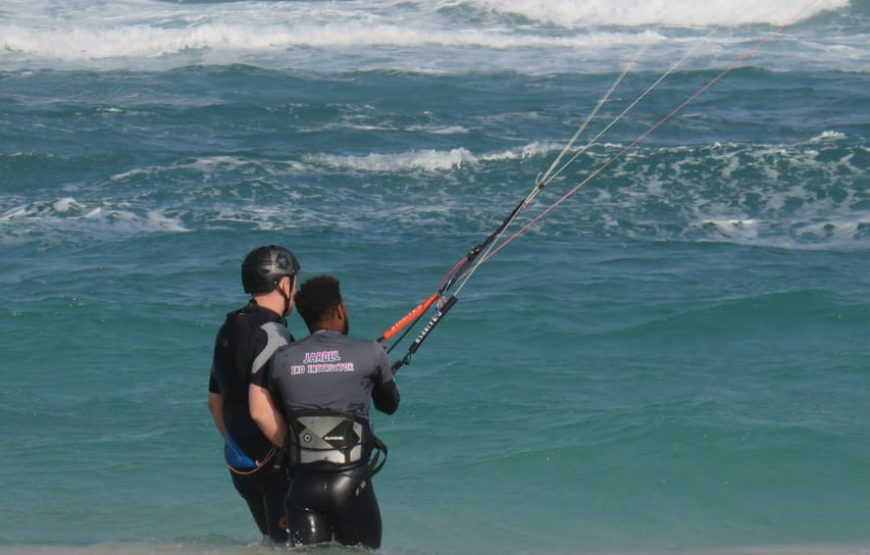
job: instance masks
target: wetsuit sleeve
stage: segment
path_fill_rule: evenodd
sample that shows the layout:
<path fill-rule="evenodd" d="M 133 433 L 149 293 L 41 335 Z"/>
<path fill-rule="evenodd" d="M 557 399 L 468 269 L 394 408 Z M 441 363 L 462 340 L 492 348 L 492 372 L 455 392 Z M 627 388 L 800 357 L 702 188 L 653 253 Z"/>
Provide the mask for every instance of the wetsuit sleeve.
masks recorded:
<path fill-rule="evenodd" d="M 209 393 L 221 394 L 219 385 L 213 373 L 210 375 L 208 389 Z"/>
<path fill-rule="evenodd" d="M 398 389 L 392 372 L 390 363 L 386 353 L 380 344 L 375 343 L 377 367 L 372 392 L 372 397 L 374 405 L 376 409 L 387 414 L 393 414 L 397 409 L 399 405 L 400 397 Z"/>
<path fill-rule="evenodd" d="M 210 372 L 208 388 L 209 393 L 216 394 L 220 394 L 221 392 L 219 381 L 217 379 L 215 374 L 216 368 L 216 361 L 219 355 L 218 348 L 225 328 L 222 326 L 217 335 L 215 340 L 215 344 L 213 350 L 213 360 Z"/>
<path fill-rule="evenodd" d="M 222 392 L 219 380 L 217 379 L 215 361 L 218 355 L 218 347 L 222 333 L 223 328 L 216 338 L 212 366 L 210 371 L 208 389 L 209 391 L 207 405 L 217 431 L 223 435 L 225 432 L 224 409 L 224 403 L 225 397 Z"/>

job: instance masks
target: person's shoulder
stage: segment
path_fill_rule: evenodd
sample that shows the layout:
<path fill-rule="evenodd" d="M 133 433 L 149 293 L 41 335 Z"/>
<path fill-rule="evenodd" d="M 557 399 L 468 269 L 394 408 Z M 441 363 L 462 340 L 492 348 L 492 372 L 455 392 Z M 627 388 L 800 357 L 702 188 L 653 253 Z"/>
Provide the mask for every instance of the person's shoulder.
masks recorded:
<path fill-rule="evenodd" d="M 286 327 L 286 320 L 280 315 L 271 309 L 252 303 L 248 303 L 240 312 L 253 321 L 257 322 L 261 325 L 267 323 L 277 323 Z"/>
<path fill-rule="evenodd" d="M 373 340 L 367 339 L 346 335 L 344 338 L 345 343 L 356 346 L 377 346 L 381 344 Z"/>
<path fill-rule="evenodd" d="M 289 342 L 277 348 L 272 356 L 273 366 L 280 366 L 286 363 L 287 359 L 295 360 L 302 356 L 300 353 L 304 353 L 306 348 L 311 347 L 308 345 L 310 337 L 310 335 L 297 341 L 292 340 Z"/>
<path fill-rule="evenodd" d="M 246 305 L 226 313 L 224 322 L 222 327 L 226 329 L 231 329 L 249 326 L 249 318 L 247 309 L 248 305 Z"/>
<path fill-rule="evenodd" d="M 385 353 L 383 345 L 378 342 L 373 340 L 347 336 L 346 339 L 351 346 L 362 351 L 369 351 L 379 357 Z"/>
<path fill-rule="evenodd" d="M 285 321 L 280 315 L 271 310 L 252 303 L 246 305 L 231 312 L 226 315 L 225 326 L 242 327 L 252 329 L 261 328 L 267 324 L 275 324 L 286 328 Z"/>
<path fill-rule="evenodd" d="M 280 347 L 275 353 L 284 353 L 293 352 L 298 350 L 307 348 L 307 345 L 310 341 L 311 336 L 310 335 L 298 340 L 293 339 L 291 334 L 291 341 L 288 343 Z"/>

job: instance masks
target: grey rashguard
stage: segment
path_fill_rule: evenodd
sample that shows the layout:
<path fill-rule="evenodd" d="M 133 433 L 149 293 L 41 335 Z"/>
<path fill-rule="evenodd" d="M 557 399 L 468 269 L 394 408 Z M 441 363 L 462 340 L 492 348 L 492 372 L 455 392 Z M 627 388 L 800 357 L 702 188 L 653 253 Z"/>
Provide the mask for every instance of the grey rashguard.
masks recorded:
<path fill-rule="evenodd" d="M 399 396 L 389 360 L 383 347 L 377 342 L 353 338 L 332 330 L 320 330 L 301 341 L 283 347 L 277 351 L 272 359 L 268 374 L 269 388 L 279 394 L 286 415 L 302 410 L 329 410 L 368 420 L 371 400 L 379 411 L 391 414 L 398 408 Z"/>

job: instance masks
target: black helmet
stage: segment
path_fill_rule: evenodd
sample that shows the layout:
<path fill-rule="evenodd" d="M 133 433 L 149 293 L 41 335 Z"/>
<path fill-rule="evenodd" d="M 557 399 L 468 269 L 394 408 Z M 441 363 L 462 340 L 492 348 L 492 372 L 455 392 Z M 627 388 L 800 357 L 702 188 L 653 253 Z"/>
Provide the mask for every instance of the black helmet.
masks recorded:
<path fill-rule="evenodd" d="M 242 281 L 245 292 L 250 294 L 261 293 L 269 293 L 275 290 L 282 277 L 293 277 L 300 271 L 301 267 L 295 255 L 287 249 L 276 245 L 260 246 L 252 251 L 244 258 L 241 269 Z"/>

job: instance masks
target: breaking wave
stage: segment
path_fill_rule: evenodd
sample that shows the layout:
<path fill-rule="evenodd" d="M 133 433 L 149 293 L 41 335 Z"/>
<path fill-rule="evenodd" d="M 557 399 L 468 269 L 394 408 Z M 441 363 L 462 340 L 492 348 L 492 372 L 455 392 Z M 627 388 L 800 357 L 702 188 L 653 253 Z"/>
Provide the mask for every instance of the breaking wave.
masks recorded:
<path fill-rule="evenodd" d="M 26 2 L 15 0 L 6 3 L 0 21 L 0 68 L 85 66 L 112 69 L 128 67 L 162 69 L 193 64 L 251 63 L 269 67 L 309 67 L 321 70 L 390 69 L 429 71 L 466 71 L 483 66 L 531 72 L 543 65 L 559 72 L 593 62 L 609 70 L 631 58 L 638 46 L 660 47 L 659 57 L 673 60 L 674 49 L 707 35 L 696 28 L 719 27 L 706 53 L 730 52 L 729 45 L 758 39 L 759 29 L 741 30 L 746 25 L 777 26 L 811 18 L 829 11 L 849 9 L 847 0 L 818 0 L 807 11 L 784 0 L 764 2 L 718 0 L 700 5 L 684 0 L 651 3 L 637 0 L 574 2 L 567 0 L 474 0 L 427 2 L 348 2 L 325 4 L 318 2 L 268 2 L 168 3 L 155 0 L 121 0 L 117 2 Z M 857 18 L 852 30 L 809 32 L 785 52 L 793 65 L 815 61 L 821 67 L 866 68 L 867 30 Z M 524 59 L 500 56 L 506 52 L 523 52 Z M 445 51 L 462 51 L 462 56 L 448 55 Z"/>

